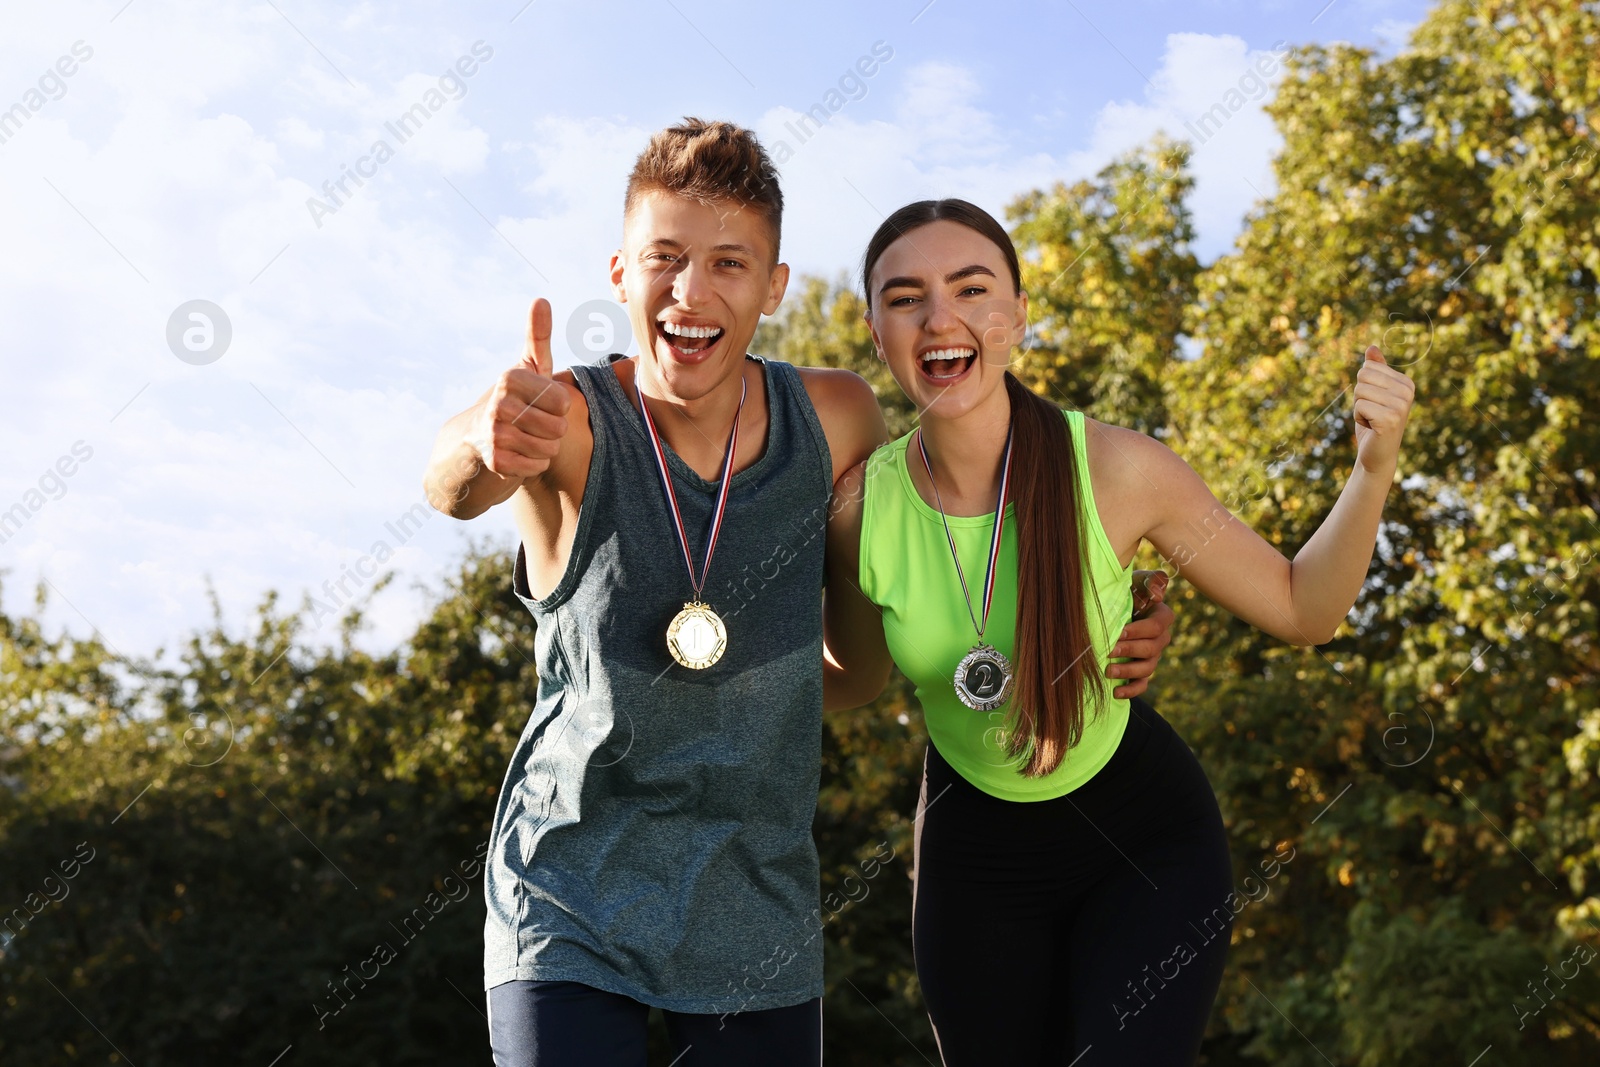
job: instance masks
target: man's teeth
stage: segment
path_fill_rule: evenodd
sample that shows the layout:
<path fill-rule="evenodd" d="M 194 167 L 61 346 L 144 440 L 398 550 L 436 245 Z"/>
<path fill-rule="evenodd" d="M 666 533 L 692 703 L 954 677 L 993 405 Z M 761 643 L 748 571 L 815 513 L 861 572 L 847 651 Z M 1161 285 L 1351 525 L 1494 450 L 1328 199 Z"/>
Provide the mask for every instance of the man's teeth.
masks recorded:
<path fill-rule="evenodd" d="M 662 322 L 664 332 L 676 336 L 690 338 L 708 338 L 717 336 L 722 332 L 720 328 L 712 326 L 683 326 L 668 322 Z"/>
<path fill-rule="evenodd" d="M 920 358 L 924 361 L 962 359 L 975 355 L 974 350 L 969 348 L 949 348 L 927 352 Z"/>

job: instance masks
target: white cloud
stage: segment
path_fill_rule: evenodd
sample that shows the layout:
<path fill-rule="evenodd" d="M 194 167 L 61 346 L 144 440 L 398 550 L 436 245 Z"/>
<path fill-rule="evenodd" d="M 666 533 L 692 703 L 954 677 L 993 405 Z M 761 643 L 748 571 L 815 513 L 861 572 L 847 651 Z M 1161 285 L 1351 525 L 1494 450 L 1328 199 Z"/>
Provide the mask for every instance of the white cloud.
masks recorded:
<path fill-rule="evenodd" d="M 1203 259 L 1211 259 L 1231 246 L 1245 213 L 1260 196 L 1270 196 L 1274 186 L 1269 162 L 1282 141 L 1262 107 L 1282 75 L 1282 63 L 1272 47 L 1252 49 L 1240 37 L 1182 33 L 1168 35 L 1166 52 L 1143 101 L 1108 102 L 1099 115 L 1088 147 L 1070 157 L 1074 167 L 1098 167 L 1111 157 L 1150 139 L 1159 131 L 1195 145 L 1190 166 L 1196 182 L 1190 202 L 1197 233 L 1197 250 Z"/>

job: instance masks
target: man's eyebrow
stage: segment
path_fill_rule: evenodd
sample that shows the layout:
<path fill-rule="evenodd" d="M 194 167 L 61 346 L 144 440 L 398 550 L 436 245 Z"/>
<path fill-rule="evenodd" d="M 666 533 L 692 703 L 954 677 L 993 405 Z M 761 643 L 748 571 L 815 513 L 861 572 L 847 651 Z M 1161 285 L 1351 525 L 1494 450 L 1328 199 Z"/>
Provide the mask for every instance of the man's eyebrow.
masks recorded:
<path fill-rule="evenodd" d="M 730 251 L 752 256 L 756 254 L 755 250 L 750 246 L 740 243 L 722 243 L 711 247 L 711 252 L 726 252 Z M 689 247 L 674 239 L 665 237 L 660 237 L 647 242 L 643 247 L 649 248 L 660 247 L 683 250 Z"/>
<path fill-rule="evenodd" d="M 995 277 L 994 271 L 980 264 L 973 264 L 954 271 L 945 276 L 945 283 L 951 284 L 966 278 L 979 275 Z M 890 289 L 902 287 L 919 288 L 924 284 L 920 278 L 908 276 L 898 276 L 887 280 L 880 286 L 879 295 Z"/>

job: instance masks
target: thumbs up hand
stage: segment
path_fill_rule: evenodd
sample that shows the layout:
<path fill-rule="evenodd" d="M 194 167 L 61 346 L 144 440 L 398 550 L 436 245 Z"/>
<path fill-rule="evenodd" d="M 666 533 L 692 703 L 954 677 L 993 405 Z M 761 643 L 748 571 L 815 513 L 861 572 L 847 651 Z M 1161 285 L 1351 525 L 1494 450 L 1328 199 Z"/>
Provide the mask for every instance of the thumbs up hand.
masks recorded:
<path fill-rule="evenodd" d="M 1353 405 L 1355 439 L 1358 465 L 1369 472 L 1392 477 L 1397 464 L 1399 447 L 1415 395 L 1415 384 L 1408 376 L 1388 365 L 1377 345 L 1366 348 L 1364 363 L 1358 372 Z"/>
<path fill-rule="evenodd" d="M 572 403 L 566 385 L 554 379 L 551 349 L 552 313 L 549 301 L 539 297 L 532 305 L 524 355 L 516 365 L 502 373 L 470 424 L 466 439 L 488 469 L 504 477 L 527 478 L 543 474 L 557 454 L 569 424 L 565 416 Z"/>

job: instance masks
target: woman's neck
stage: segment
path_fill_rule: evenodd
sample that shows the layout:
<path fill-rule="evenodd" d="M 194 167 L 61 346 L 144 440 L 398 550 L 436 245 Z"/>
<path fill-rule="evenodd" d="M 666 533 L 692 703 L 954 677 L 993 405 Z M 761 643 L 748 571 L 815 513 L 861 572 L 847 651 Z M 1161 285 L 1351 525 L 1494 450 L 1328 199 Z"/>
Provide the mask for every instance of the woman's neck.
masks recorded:
<path fill-rule="evenodd" d="M 942 498 L 945 512 L 952 515 L 981 515 L 993 512 L 1001 475 L 1011 412 L 1010 399 L 1005 390 L 1001 388 L 981 406 L 950 419 L 939 417 L 934 407 L 924 412 L 918 430 L 937 484 L 937 494 L 925 491 L 924 496 L 932 505 Z M 908 457 L 920 488 L 926 474 L 919 454 Z"/>

